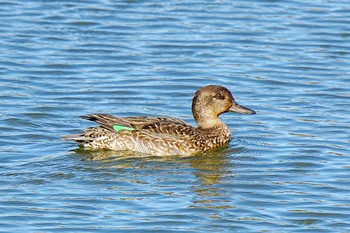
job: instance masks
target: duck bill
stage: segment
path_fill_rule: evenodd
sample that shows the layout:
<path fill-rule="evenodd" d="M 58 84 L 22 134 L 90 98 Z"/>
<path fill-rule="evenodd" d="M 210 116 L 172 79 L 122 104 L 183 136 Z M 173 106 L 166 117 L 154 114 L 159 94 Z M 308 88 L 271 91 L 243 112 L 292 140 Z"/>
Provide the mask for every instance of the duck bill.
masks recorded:
<path fill-rule="evenodd" d="M 253 110 L 248 108 L 235 103 L 229 108 L 229 110 L 227 111 L 231 112 L 235 112 L 243 114 L 253 114 L 257 113 Z"/>

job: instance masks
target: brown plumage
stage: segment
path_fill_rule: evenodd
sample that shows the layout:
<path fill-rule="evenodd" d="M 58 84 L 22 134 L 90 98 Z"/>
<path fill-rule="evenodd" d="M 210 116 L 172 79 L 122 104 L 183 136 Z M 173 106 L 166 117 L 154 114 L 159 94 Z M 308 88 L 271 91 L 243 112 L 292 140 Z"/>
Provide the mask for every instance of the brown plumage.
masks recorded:
<path fill-rule="evenodd" d="M 68 139 L 72 139 L 87 149 L 127 150 L 160 156 L 177 155 L 191 155 L 227 144 L 231 138 L 231 133 L 228 127 L 217 117 L 221 114 L 227 112 L 238 112 L 244 114 L 256 114 L 253 110 L 237 104 L 234 99 L 230 91 L 224 87 L 215 85 L 210 85 L 201 88 L 196 92 L 192 102 L 192 112 L 198 127 L 195 127 L 179 119 L 168 117 L 118 117 L 105 114 L 91 114 L 82 118 L 98 123 L 100 126 L 86 129 L 82 134 L 73 135 L 69 135 L 64 138 Z"/>

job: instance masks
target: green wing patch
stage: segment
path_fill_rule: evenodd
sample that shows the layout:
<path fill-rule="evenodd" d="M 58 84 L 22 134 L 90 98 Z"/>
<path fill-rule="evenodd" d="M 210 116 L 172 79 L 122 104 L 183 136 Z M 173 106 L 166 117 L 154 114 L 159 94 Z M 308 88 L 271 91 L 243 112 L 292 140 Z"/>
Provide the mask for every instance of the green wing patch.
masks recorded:
<path fill-rule="evenodd" d="M 113 129 L 117 131 L 118 132 L 122 130 L 136 130 L 134 128 L 125 126 L 117 125 L 113 125 Z"/>

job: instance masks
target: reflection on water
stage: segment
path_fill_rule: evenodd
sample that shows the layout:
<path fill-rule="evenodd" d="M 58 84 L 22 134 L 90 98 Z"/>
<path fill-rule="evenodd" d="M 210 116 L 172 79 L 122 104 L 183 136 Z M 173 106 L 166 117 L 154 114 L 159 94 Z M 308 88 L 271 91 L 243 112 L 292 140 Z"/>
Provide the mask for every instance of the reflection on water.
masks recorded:
<path fill-rule="evenodd" d="M 199 207 L 220 209 L 225 208 L 231 208 L 229 198 L 225 200 L 225 196 L 228 196 L 221 186 L 221 179 L 234 176 L 229 168 L 233 166 L 230 161 L 230 157 L 239 152 L 239 148 L 233 150 L 228 147 L 222 147 L 196 156 L 186 157 L 171 156 L 167 157 L 157 157 L 141 154 L 138 155 L 129 151 L 90 151 L 79 149 L 74 151 L 76 154 L 81 155 L 83 160 L 92 161 L 98 161 L 99 166 L 102 170 L 109 169 L 137 169 L 137 173 L 152 171 L 156 170 L 160 172 L 160 176 L 164 176 L 163 171 L 169 178 L 162 178 L 155 175 L 154 180 L 162 179 L 162 183 L 169 180 L 173 189 L 176 189 L 177 186 L 186 181 L 181 180 L 181 176 L 186 176 L 191 175 L 191 185 L 187 184 L 191 192 L 193 192 L 193 196 L 189 207 Z M 135 182 L 139 184 L 148 183 L 142 180 L 143 177 L 130 177 L 130 179 L 136 178 Z M 186 177 L 185 180 L 189 179 Z"/>
<path fill-rule="evenodd" d="M 218 184 L 221 174 L 224 174 L 228 166 L 228 162 L 226 156 L 232 155 L 232 151 L 228 147 L 224 147 L 195 156 L 186 157 L 182 156 L 176 156 L 160 157 L 141 154 L 136 154 L 135 152 L 127 151 L 112 151 L 108 150 L 90 151 L 82 149 L 73 150 L 76 154 L 81 155 L 83 160 L 98 161 L 105 166 L 111 165 L 111 166 L 116 168 L 127 165 L 133 167 L 134 163 L 126 163 L 124 162 L 136 161 L 148 164 L 146 163 L 157 162 L 160 167 L 163 162 L 166 167 L 170 162 L 176 166 L 180 166 L 179 169 L 187 167 L 191 168 L 195 171 L 193 173 L 200 183 L 204 185 Z"/>
<path fill-rule="evenodd" d="M 241 154 L 242 149 L 231 149 L 228 147 L 222 147 L 196 156 L 188 157 L 154 157 L 141 154 L 137 155 L 127 151 L 88 151 L 81 149 L 73 151 L 79 155 L 86 161 L 96 161 L 95 168 L 102 171 L 108 170 L 111 172 L 119 172 L 133 171 L 128 178 L 132 183 L 149 185 L 153 184 L 154 188 L 162 190 L 164 186 L 168 190 L 174 190 L 162 192 L 156 194 L 151 191 L 154 195 L 162 194 L 172 196 L 183 195 L 178 192 L 179 186 L 186 185 L 185 195 L 191 197 L 187 207 L 192 208 L 226 209 L 235 208 L 232 202 L 232 194 L 224 190 L 235 177 L 234 171 L 235 163 L 242 161 L 246 168 L 250 168 L 246 161 L 252 161 L 256 162 L 256 158 L 249 158 L 249 152 L 247 155 Z M 145 180 L 145 176 L 152 176 L 153 182 L 148 179 Z M 115 186 L 113 190 L 119 190 Z M 239 155 L 236 159 L 235 155 Z"/>

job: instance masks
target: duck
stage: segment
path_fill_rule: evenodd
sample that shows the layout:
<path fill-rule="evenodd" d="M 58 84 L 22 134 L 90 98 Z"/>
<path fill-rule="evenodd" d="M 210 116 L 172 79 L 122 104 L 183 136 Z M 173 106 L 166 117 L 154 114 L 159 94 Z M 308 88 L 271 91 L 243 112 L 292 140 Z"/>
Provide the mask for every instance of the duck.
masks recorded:
<path fill-rule="evenodd" d="M 81 116 L 81 118 L 97 123 L 99 126 L 87 128 L 83 133 L 66 136 L 64 139 L 72 140 L 79 144 L 80 147 L 87 150 L 100 150 L 129 151 L 146 155 L 163 156 L 181 155 L 186 156 L 192 156 L 219 147 L 229 144 L 231 137 L 231 132 L 227 125 L 219 119 L 220 115 L 227 112 L 234 112 L 244 114 L 255 114 L 256 112 L 251 109 L 238 104 L 235 100 L 231 92 L 225 87 L 218 85 L 209 85 L 200 88 L 196 91 L 192 100 L 192 113 L 197 126 L 196 127 L 180 119 L 172 117 L 154 116 L 142 116 L 120 117 L 107 114 L 90 114 L 85 116 Z"/>

